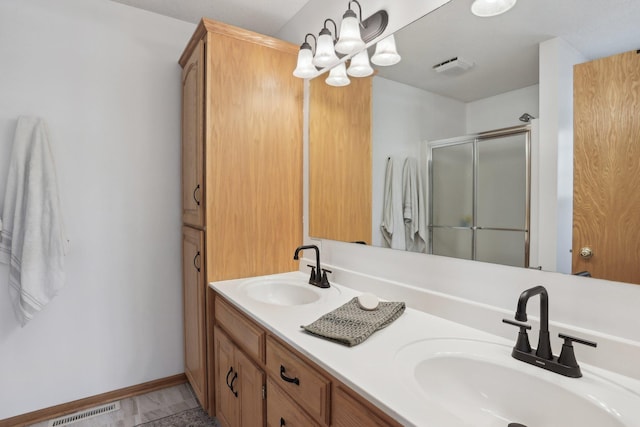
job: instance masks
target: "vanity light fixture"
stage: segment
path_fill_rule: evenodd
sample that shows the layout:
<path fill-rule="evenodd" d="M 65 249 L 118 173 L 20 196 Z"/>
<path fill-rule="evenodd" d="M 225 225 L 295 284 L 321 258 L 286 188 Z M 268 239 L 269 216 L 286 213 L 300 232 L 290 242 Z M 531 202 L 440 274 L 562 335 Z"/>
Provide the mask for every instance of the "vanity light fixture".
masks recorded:
<path fill-rule="evenodd" d="M 499 15 L 506 12 L 512 8 L 515 4 L 517 0 L 475 0 L 471 6 L 471 10 L 474 15 L 481 17 L 489 17 Z"/>
<path fill-rule="evenodd" d="M 337 33 L 337 27 L 335 21 L 329 18 L 324 21 L 324 25 L 318 36 L 315 56 L 313 58 L 313 64 L 317 67 L 323 68 L 337 63 L 339 59 L 336 54 L 334 47 L 335 41 L 330 31 L 327 27 L 327 23 L 329 22 L 333 23 L 334 29 Z"/>
<path fill-rule="evenodd" d="M 315 67 L 312 62 L 313 58 L 313 54 L 311 46 L 307 41 L 307 37 L 310 36 L 316 41 L 315 36 L 309 32 L 305 37 L 305 40 L 301 46 L 298 55 L 296 68 L 293 72 L 293 76 L 300 78 L 310 78 L 314 76 L 317 71 Z"/>
<path fill-rule="evenodd" d="M 350 0 L 348 4 L 348 8 L 343 15 L 340 30 L 340 36 L 336 45 L 336 51 L 343 54 L 351 54 L 360 51 L 365 47 L 365 43 L 361 35 L 360 27 L 365 28 L 361 21 L 362 17 L 362 12 L 361 7 L 357 0 Z M 360 16 L 358 18 L 355 12 L 351 8 L 351 3 L 356 3 L 358 6 Z"/>
<path fill-rule="evenodd" d="M 339 64 L 331 69 L 328 76 L 325 81 L 329 85 L 339 87 L 349 85 L 350 81 L 347 75 L 346 71 L 345 62 Z"/>
<path fill-rule="evenodd" d="M 354 77 L 366 77 L 372 75 L 374 71 L 370 64 L 367 49 L 364 49 L 358 53 L 350 60 L 350 64 L 347 70 L 347 74 Z"/>
<path fill-rule="evenodd" d="M 347 73 L 354 77 L 365 77 L 373 74 L 366 48 L 366 44 L 382 34 L 388 25 L 388 13 L 384 10 L 380 10 L 362 21 L 362 8 L 357 0 L 350 0 L 340 28 L 340 34 L 334 38 L 327 27 L 328 21 L 332 22 L 337 32 L 337 24 L 331 19 L 326 19 L 317 39 L 315 55 L 307 39 L 311 34 L 307 34 L 298 54 L 298 64 L 292 75 L 301 78 L 311 78 L 316 76 L 321 69 L 334 66 L 326 80 L 326 83 L 335 86 L 344 86 L 350 83 Z M 392 35 L 390 39 L 393 45 L 392 53 L 396 59 L 387 63 L 380 61 L 377 65 L 392 65 L 399 61 L 400 57 L 395 50 L 395 43 Z M 358 5 L 360 17 L 351 9 L 352 2 Z M 345 65 L 346 59 L 351 60 L 348 72 Z M 351 58 L 343 58 L 352 54 Z M 388 49 L 383 49 L 387 53 Z"/>
<path fill-rule="evenodd" d="M 374 64 L 382 66 L 388 66 L 396 64 L 401 61 L 401 57 L 397 52 L 394 35 L 392 34 L 380 41 L 376 45 L 375 52 L 371 59 Z"/>

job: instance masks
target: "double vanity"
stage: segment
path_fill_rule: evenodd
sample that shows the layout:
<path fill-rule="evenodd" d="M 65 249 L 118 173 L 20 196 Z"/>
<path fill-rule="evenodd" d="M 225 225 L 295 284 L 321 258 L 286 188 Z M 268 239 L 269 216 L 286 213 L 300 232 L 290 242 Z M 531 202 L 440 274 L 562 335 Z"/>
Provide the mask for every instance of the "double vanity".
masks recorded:
<path fill-rule="evenodd" d="M 558 426 L 605 427 L 640 426 L 640 381 L 581 363 L 581 378 L 573 378 L 540 368 L 539 362 L 527 363 L 512 357 L 518 334 L 516 330 L 510 340 L 411 308 L 387 327 L 376 332 L 359 345 L 348 347 L 307 333 L 301 328 L 362 294 L 357 287 L 331 281 L 330 287 L 324 289 L 309 284 L 309 272 L 300 271 L 245 279 L 212 282 L 209 286 L 216 299 L 216 334 L 226 340 L 220 348 L 235 346 L 236 355 L 216 357 L 216 399 L 218 406 L 230 399 L 234 403 L 239 382 L 236 365 L 243 363 L 264 372 L 267 425 L 405 425 L 447 427 L 549 427 Z M 581 351 L 599 351 L 580 347 L 574 351 L 579 363 Z M 526 297 L 540 294 L 539 289 Z M 551 355 L 556 364 L 559 357 Z"/>

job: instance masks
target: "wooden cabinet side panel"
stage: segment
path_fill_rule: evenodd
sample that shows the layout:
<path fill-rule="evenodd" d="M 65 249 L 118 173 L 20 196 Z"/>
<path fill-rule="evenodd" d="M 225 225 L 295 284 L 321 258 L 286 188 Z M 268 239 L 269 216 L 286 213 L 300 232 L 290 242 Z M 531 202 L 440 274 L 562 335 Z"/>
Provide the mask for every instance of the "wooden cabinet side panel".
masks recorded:
<path fill-rule="evenodd" d="M 367 78 L 351 79 L 351 85 L 344 87 L 333 87 L 325 84 L 323 79 L 313 79 L 310 84 L 309 127 L 309 234 L 313 237 L 349 242 L 362 241 L 372 244 L 372 145 L 371 141 L 372 89 L 372 78 Z"/>
<path fill-rule="evenodd" d="M 216 417 L 216 400 L 215 385 L 218 378 L 216 372 L 216 352 L 216 344 L 213 338 L 215 333 L 215 306 L 216 294 L 214 290 L 207 286 L 206 295 L 206 334 L 207 338 L 206 342 L 207 346 L 207 355 L 208 355 L 206 363 L 207 367 L 207 376 L 208 406 L 207 408 L 209 416 Z"/>
<path fill-rule="evenodd" d="M 181 122 L 182 156 L 182 219 L 183 223 L 199 227 L 204 226 L 204 156 L 204 130 L 203 126 L 204 110 L 204 43 L 200 41 L 182 71 L 182 118 Z"/>
<path fill-rule="evenodd" d="M 207 211 L 208 281 L 255 276 L 295 270 L 298 264 L 292 259 L 292 252 L 302 241 L 302 81 L 293 77 L 290 71 L 295 67 L 296 57 L 290 53 L 228 37 L 210 34 L 208 38 L 207 77 L 208 88 L 206 101 L 208 108 L 206 131 L 207 147 L 206 164 L 208 189 L 207 194 Z"/>
<path fill-rule="evenodd" d="M 205 307 L 205 294 L 206 286 L 204 282 L 204 274 L 196 266 L 204 257 L 202 246 L 203 238 L 203 232 L 184 225 L 183 230 L 182 254 L 183 258 L 182 266 L 183 272 L 183 296 L 185 355 L 185 373 L 201 405 L 206 409 L 207 403 L 206 340 Z"/>

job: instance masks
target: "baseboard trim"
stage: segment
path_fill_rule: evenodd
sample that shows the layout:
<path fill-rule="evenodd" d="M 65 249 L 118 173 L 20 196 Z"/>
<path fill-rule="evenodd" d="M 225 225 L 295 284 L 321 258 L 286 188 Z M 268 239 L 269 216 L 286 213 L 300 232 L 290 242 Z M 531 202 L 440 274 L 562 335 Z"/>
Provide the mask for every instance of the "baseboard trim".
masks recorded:
<path fill-rule="evenodd" d="M 81 399 L 13 417 L 0 420 L 0 427 L 22 427 L 66 415 L 92 407 L 143 394 L 153 391 L 185 383 L 187 380 L 185 373 L 159 379 L 136 385 Z"/>

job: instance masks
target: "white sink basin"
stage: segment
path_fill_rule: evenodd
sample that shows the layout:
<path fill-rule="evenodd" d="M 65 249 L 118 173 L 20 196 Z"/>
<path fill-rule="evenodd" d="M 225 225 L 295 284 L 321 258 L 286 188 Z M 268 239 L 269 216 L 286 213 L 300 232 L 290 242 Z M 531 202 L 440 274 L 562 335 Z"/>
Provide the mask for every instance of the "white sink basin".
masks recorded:
<path fill-rule="evenodd" d="M 283 306 L 294 306 L 310 304 L 321 301 L 332 295 L 336 295 L 340 292 L 334 286 L 324 289 L 313 286 L 302 280 L 275 278 L 271 279 L 267 278 L 259 278 L 246 281 L 240 284 L 240 289 L 246 296 L 255 301 L 267 304 Z"/>
<path fill-rule="evenodd" d="M 452 415 L 455 427 L 463 426 L 484 427 L 507 427 L 511 423 L 516 423 L 529 427 L 640 427 L 640 396 L 602 377 L 591 374 L 583 368 L 583 378 L 568 378 L 516 360 L 511 357 L 511 346 L 481 341 L 458 339 L 434 339 L 420 341 L 407 345 L 397 352 L 395 362 L 403 381 L 415 392 Z"/>

